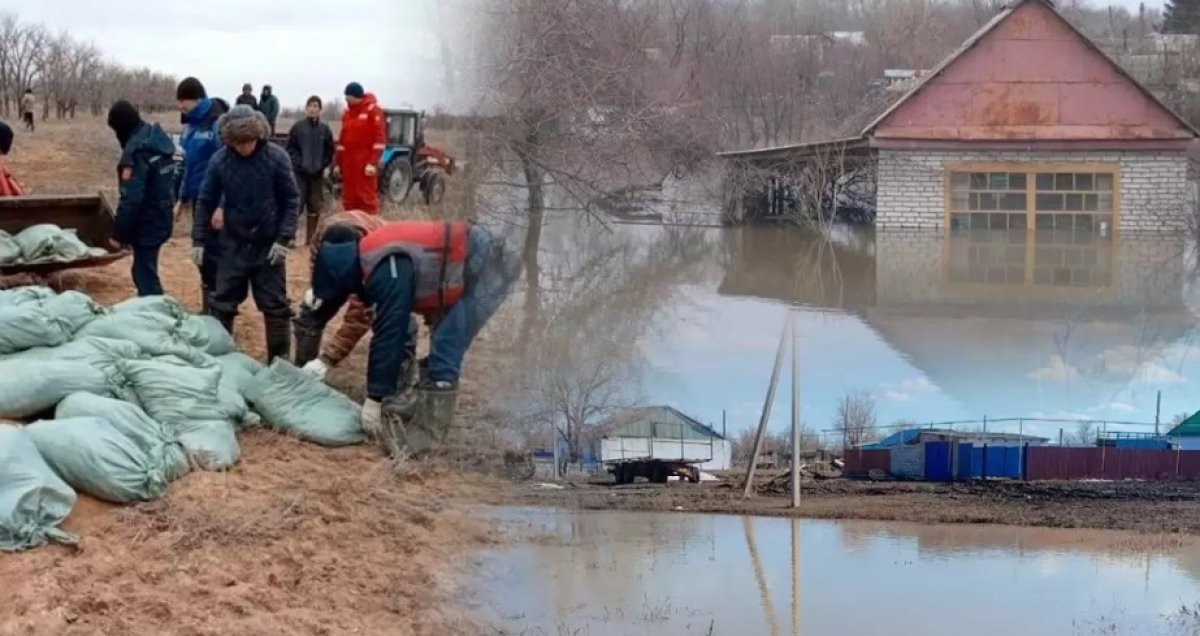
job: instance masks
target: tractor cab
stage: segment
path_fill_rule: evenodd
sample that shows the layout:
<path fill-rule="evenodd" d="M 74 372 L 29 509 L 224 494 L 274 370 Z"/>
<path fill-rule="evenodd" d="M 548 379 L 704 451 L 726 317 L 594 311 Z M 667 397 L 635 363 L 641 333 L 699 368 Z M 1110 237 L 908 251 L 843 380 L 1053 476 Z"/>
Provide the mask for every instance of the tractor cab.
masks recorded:
<path fill-rule="evenodd" d="M 418 185 L 427 204 L 436 204 L 440 201 L 445 191 L 447 175 L 452 174 L 455 166 L 454 160 L 439 149 L 426 145 L 424 138 L 424 112 L 407 109 L 383 109 L 386 125 L 386 146 L 381 156 L 379 169 L 381 177 L 379 181 L 380 194 L 395 203 L 404 203 L 414 183 Z"/>

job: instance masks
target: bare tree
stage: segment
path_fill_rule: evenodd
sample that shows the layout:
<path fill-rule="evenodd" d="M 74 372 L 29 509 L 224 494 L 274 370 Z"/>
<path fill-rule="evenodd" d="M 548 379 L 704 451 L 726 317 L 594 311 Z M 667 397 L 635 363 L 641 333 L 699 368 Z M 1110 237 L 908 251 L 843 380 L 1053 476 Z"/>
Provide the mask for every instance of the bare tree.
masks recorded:
<path fill-rule="evenodd" d="M 863 391 L 855 391 L 842 396 L 839 402 L 834 422 L 834 428 L 842 434 L 843 447 L 848 448 L 870 441 L 875 437 L 876 416 L 875 409 L 876 405 L 874 397 L 870 393 Z"/>
<path fill-rule="evenodd" d="M 1094 422 L 1086 421 L 1081 421 L 1076 426 L 1070 441 L 1077 445 L 1091 445 L 1095 444 L 1097 437 L 1097 430 Z"/>

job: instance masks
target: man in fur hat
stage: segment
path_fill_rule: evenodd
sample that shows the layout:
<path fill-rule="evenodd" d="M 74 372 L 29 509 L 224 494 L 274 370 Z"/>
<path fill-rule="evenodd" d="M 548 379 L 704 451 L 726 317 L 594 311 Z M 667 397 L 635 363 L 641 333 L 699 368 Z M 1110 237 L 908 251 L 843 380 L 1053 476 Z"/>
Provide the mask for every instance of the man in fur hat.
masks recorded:
<path fill-rule="evenodd" d="M 206 240 L 214 230 L 220 233 L 221 259 L 217 268 L 216 285 L 210 305 L 212 314 L 232 333 L 239 306 L 251 291 L 258 309 L 264 314 L 268 360 L 289 356 L 291 310 L 287 296 L 285 262 L 296 231 L 300 199 L 289 156 L 282 148 L 268 142 L 269 125 L 264 116 L 247 105 L 237 105 L 217 123 L 221 139 L 225 146 L 213 156 L 198 198 L 193 230 L 193 261 L 203 263 Z"/>

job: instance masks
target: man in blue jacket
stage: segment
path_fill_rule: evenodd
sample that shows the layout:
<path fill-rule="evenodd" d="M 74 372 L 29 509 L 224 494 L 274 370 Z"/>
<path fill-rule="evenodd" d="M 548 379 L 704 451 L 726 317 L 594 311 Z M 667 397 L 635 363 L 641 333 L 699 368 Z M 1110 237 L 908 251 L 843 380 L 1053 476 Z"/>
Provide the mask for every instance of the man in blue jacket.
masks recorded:
<path fill-rule="evenodd" d="M 139 296 L 161 295 L 163 291 L 158 274 L 159 250 L 172 234 L 173 172 L 174 144 L 160 126 L 142 121 L 136 107 L 123 99 L 112 105 L 107 116 L 108 125 L 114 132 L 123 151 L 117 167 L 120 197 L 113 230 L 113 239 L 120 244 L 131 246 L 133 254 L 132 278 Z"/>
<path fill-rule="evenodd" d="M 175 219 L 179 220 L 185 209 L 194 215 L 196 201 L 211 158 L 222 146 L 217 128 L 218 119 L 229 109 L 223 100 L 208 97 L 204 85 L 195 77 L 187 77 L 177 86 L 177 102 L 182 113 L 183 131 L 181 143 L 184 154 L 184 169 L 179 184 L 178 201 L 175 207 Z M 220 257 L 218 233 L 213 231 L 205 251 L 205 261 L 199 265 L 202 285 L 205 312 L 209 314 L 209 301 L 215 286 L 217 264 Z"/>
<path fill-rule="evenodd" d="M 238 308 L 252 290 L 255 303 L 264 316 L 268 361 L 290 355 L 290 319 L 292 315 L 287 295 L 285 262 L 295 235 L 300 204 L 300 196 L 293 174 L 290 157 L 282 148 L 269 142 L 269 125 L 264 116 L 247 105 L 238 105 L 222 118 L 218 125 L 221 140 L 227 145 L 213 156 L 197 199 L 193 230 L 192 260 L 199 265 L 204 262 L 211 236 L 217 233 L 221 258 L 217 268 L 215 285 L 210 301 L 211 312 L 231 333 Z"/>

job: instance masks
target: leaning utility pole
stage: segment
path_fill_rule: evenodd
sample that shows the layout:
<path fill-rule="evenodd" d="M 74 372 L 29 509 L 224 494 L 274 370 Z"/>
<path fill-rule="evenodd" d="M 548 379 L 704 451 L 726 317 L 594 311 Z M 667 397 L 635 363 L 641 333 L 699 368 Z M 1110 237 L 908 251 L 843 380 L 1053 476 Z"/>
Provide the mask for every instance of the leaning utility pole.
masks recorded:
<path fill-rule="evenodd" d="M 799 346 L 798 331 L 795 318 L 793 313 L 789 313 L 789 320 L 792 344 L 792 382 L 791 391 L 792 411 L 791 415 L 792 439 L 791 483 L 792 493 L 792 508 L 800 508 L 800 484 L 799 461 L 801 449 L 800 413 L 799 390 Z"/>
<path fill-rule="evenodd" d="M 793 327 L 793 318 L 790 312 L 781 333 L 781 334 L 772 372 L 755 438 L 754 447 L 744 484 L 744 497 L 750 496 L 757 463 L 765 436 L 766 427 L 769 420 L 788 339 Z"/>

